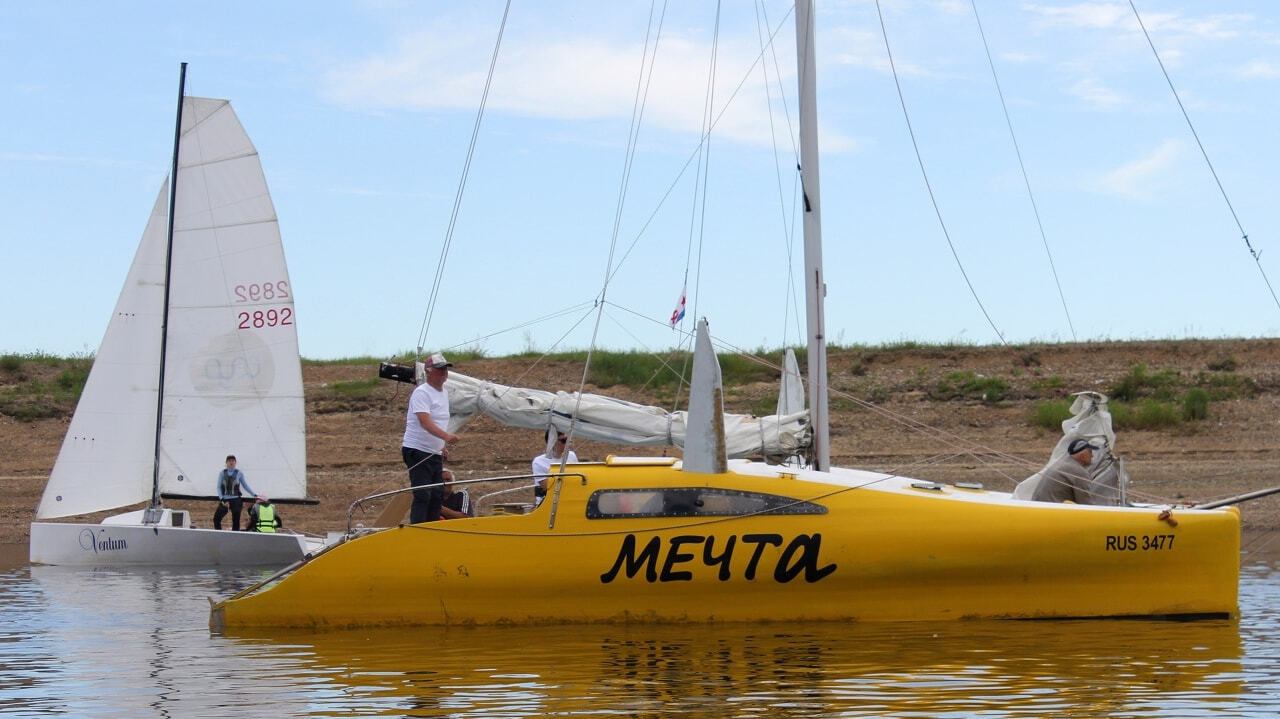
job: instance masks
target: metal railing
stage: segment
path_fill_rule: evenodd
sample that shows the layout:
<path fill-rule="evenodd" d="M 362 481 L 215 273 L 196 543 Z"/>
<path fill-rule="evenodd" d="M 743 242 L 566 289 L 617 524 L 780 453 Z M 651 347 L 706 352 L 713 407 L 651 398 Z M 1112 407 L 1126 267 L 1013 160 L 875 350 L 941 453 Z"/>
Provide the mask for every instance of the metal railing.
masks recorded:
<path fill-rule="evenodd" d="M 528 480 L 529 484 L 506 488 L 485 494 L 473 501 L 473 506 L 479 507 L 480 503 L 494 496 L 523 491 L 530 491 L 533 487 L 535 475 L 531 474 L 520 474 L 460 480 L 456 478 L 448 483 L 456 487 L 475 484 L 503 481 Z M 410 486 L 378 493 L 356 499 L 349 505 L 347 527 L 346 533 L 349 537 L 353 531 L 354 515 L 357 509 L 369 503 L 413 491 L 415 487 Z M 578 473 L 553 473 L 545 477 L 549 479 L 561 478 L 571 476 L 586 478 Z"/>

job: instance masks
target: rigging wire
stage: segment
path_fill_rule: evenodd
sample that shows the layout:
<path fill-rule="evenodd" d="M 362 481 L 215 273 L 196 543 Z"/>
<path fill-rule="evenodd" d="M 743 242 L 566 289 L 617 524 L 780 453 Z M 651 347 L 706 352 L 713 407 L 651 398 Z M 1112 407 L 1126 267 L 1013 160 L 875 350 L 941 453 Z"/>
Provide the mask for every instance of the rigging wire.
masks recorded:
<path fill-rule="evenodd" d="M 585 309 L 589 311 L 594 307 L 594 302 L 580 302 L 510 326 L 482 335 L 477 336 L 467 341 L 450 346 L 438 348 L 442 351 L 454 350 L 478 343 L 482 343 L 486 340 L 517 330 L 522 329 L 570 314 L 575 314 Z M 552 345 L 553 350 L 563 338 Z M 580 319 L 574 325 L 580 324 Z"/>
<path fill-rule="evenodd" d="M 622 177 L 620 183 L 616 209 L 602 285 L 598 295 L 596 315 L 570 426 L 568 433 L 569 440 L 563 456 L 567 457 L 572 445 L 573 434 L 598 337 L 610 280 L 614 272 L 613 263 L 617 249 L 621 216 L 625 201 L 630 172 L 638 139 L 640 119 L 643 115 L 643 108 L 647 95 L 646 77 L 652 78 L 653 65 L 656 60 L 656 52 L 665 18 L 666 4 L 664 0 L 662 12 L 659 16 L 655 34 L 654 15 L 656 1 L 651 3 L 649 19 L 633 105 L 632 119 Z M 649 40 L 652 35 L 654 55 L 651 60 L 649 53 Z M 646 62 L 650 66 L 646 74 Z"/>
<path fill-rule="evenodd" d="M 1129 4 L 1161 70 L 1196 143 L 1235 222 L 1248 251 L 1253 258 L 1265 284 L 1276 305 L 1280 310 L 1280 301 L 1260 261 L 1260 252 L 1254 249 L 1244 228 L 1215 169 L 1187 111 L 1179 95 L 1146 27 L 1141 18 L 1133 0 L 1129 0 Z"/>
<path fill-rule="evenodd" d="M 1031 474 L 1044 468 L 1044 463 L 998 449 L 960 434 L 933 426 L 913 417 L 859 397 L 847 391 L 835 387 L 829 389 L 834 396 L 847 401 L 879 417 L 901 426 L 907 431 L 930 440 L 950 452 L 905 462 L 879 471 L 899 475 L 913 468 L 934 465 L 947 458 L 969 457 L 990 472 L 1014 486 Z M 781 373 L 785 369 L 780 365 L 747 349 L 713 337 L 712 341 L 718 352 L 732 353 L 746 360 Z M 1127 488 L 1128 496 L 1160 504 L 1177 504 L 1177 501 L 1153 493 L 1137 490 L 1131 485 Z M 632 315 L 640 320 L 661 324 L 661 322 L 639 311 L 610 302 L 609 307 Z M 1010 471 L 1018 471 L 1018 475 L 1011 475 Z"/>
<path fill-rule="evenodd" d="M 876 0 L 876 6 L 887 54 L 907 128 L 930 199 L 944 236 L 963 278 L 980 310 L 995 333 L 1002 345 L 1008 346 L 1008 343 L 979 297 L 963 265 L 947 228 L 928 176 L 910 119 L 900 81 L 893 58 L 880 1 Z"/>
<path fill-rule="evenodd" d="M 1001 104 L 1027 192 L 1046 255 L 1072 336 L 1073 341 L 1078 339 L 1050 248 L 1020 148 L 1012 123 L 1007 104 L 999 80 L 985 32 L 976 5 L 976 0 L 971 0 L 971 4 L 978 29 Z"/>
<path fill-rule="evenodd" d="M 715 81 L 718 59 L 722 3 L 717 2 L 713 27 L 711 49 L 707 72 L 701 132 L 704 139 L 700 144 L 699 159 L 690 218 L 689 234 L 686 246 L 686 262 L 684 276 L 684 288 L 687 293 L 688 274 L 696 236 L 695 287 L 694 291 L 693 314 L 695 321 L 698 316 L 703 252 L 705 245 L 707 202 L 707 189 L 709 184 L 711 145 L 711 132 L 716 120 L 715 107 Z M 678 408 L 692 354 L 686 352 L 672 404 L 672 411 Z M 685 332 L 685 342 L 692 343 L 693 337 Z"/>
<path fill-rule="evenodd" d="M 699 176 L 700 180 L 700 201 L 696 197 L 694 210 L 697 224 L 697 256 L 695 268 L 694 316 L 697 318 L 701 285 L 702 254 L 705 244 L 707 197 L 707 190 L 709 183 L 711 144 L 711 130 L 714 120 L 715 77 L 717 68 L 721 17 L 721 3 L 717 1 L 710 57 L 708 69 L 706 94 L 704 100 L 703 123 L 703 133 L 706 138 Z M 691 218 L 690 237 L 690 246 L 693 242 L 694 218 Z M 688 249 L 686 256 L 688 261 Z"/>
<path fill-rule="evenodd" d="M 584 322 L 595 313 L 596 309 L 593 305 L 587 308 L 573 324 L 569 326 L 551 346 L 548 351 L 543 353 L 526 367 L 513 381 L 505 392 L 501 396 L 514 389 L 516 385 L 522 384 L 525 377 L 529 375 L 544 359 Z M 548 319 L 561 316 L 583 308 L 586 303 L 582 303 L 577 306 L 565 309 L 538 319 Z"/>
<path fill-rule="evenodd" d="M 711 117 L 711 108 L 713 103 L 704 105 L 704 118 L 710 118 L 705 124 L 697 146 L 692 150 L 682 166 L 657 202 L 642 226 L 636 233 L 618 261 L 613 267 L 610 278 L 617 274 L 657 216 L 691 166 L 698 168 L 694 179 L 695 191 L 695 198 L 701 182 L 705 188 L 703 161 L 707 154 L 706 150 L 710 142 L 710 135 L 734 101 L 754 72 L 757 63 L 765 63 L 765 48 L 776 48 L 774 39 L 784 26 L 794 8 L 790 8 L 768 34 L 767 41 L 762 41 L 760 51 L 731 92 L 722 107 Z M 687 291 L 688 277 L 688 268 L 691 263 L 693 227 L 697 212 L 691 212 L 690 227 L 690 240 L 686 250 L 686 267 L 682 285 Z M 683 342 L 692 342 L 692 333 L 682 332 L 684 338 Z M 719 13 L 717 13 L 716 32 L 717 39 L 719 34 Z M 681 389 L 677 389 L 674 402 L 678 404 Z M 696 296 L 694 312 L 697 317 L 696 302 Z M 790 119 L 788 114 L 788 127 L 790 127 Z M 776 74 L 780 76 L 780 72 L 775 69 Z M 775 68 L 777 64 L 775 51 Z M 766 29 L 768 27 L 766 17 Z M 784 201 L 779 203 L 785 205 Z"/>
<path fill-rule="evenodd" d="M 763 49 L 735 87 L 729 98 L 701 137 L 699 145 L 693 150 L 647 220 L 616 265 L 610 262 L 612 269 L 608 276 L 609 281 L 618 272 L 629 254 L 647 230 L 694 160 L 701 158 L 705 143 L 709 141 L 710 130 L 717 124 L 754 70 L 754 64 L 760 62 L 764 56 Z M 632 135 L 628 143 L 628 153 L 624 168 L 623 179 L 619 192 L 619 204 L 615 214 L 614 237 L 618 234 L 621 223 L 621 215 L 638 138 L 639 125 L 654 69 L 653 59 L 642 59 L 641 76 L 646 78 L 643 91 L 638 90 L 638 100 L 633 112 L 633 124 Z M 581 308 L 580 304 L 477 338 L 482 340 L 574 312 Z M 769 35 L 770 44 L 785 22 L 788 12 Z M 645 43 L 647 57 L 650 38 L 654 35 L 651 29 Z M 596 305 L 604 303 L 604 294 L 596 297 Z M 660 18 L 657 35 L 660 39 L 662 23 Z M 654 39 L 653 50 L 656 54 L 658 40 Z M 580 318 L 573 326 L 578 326 L 584 321 Z M 664 5 L 661 17 L 665 17 L 666 6 Z M 651 7 L 650 28 L 653 27 Z"/>
<path fill-rule="evenodd" d="M 634 163 L 639 134 L 656 63 L 658 48 L 661 38 L 667 6 L 665 0 L 659 19 L 655 35 L 653 27 L 653 7 L 651 3 L 650 16 L 642 56 L 640 77 L 638 80 L 630 125 L 622 178 L 620 182 L 611 235 L 614 247 L 620 230 L 627 192 L 630 186 L 630 176 Z M 616 270 L 612 266 L 613 252 L 611 247 L 609 271 L 606 277 L 606 286 Z M 650 55 L 649 34 L 654 35 L 652 53 Z"/>
<path fill-rule="evenodd" d="M 636 391 L 645 392 L 654 381 L 664 372 L 668 372 L 682 379 L 684 370 L 676 368 L 668 359 L 670 353 L 664 355 L 649 349 L 644 341 L 625 324 L 610 314 L 609 318 L 619 330 L 630 336 L 635 346 L 646 350 L 654 359 L 658 360 L 659 365 L 644 383 L 638 387 Z M 692 334 L 681 330 L 675 330 L 679 333 L 692 339 Z M 643 318 L 644 316 L 637 312 L 626 310 L 628 312 Z M 616 305 L 611 305 L 615 308 L 623 309 Z M 688 354 L 687 350 L 684 354 Z"/>
<path fill-rule="evenodd" d="M 618 262 L 614 267 L 610 279 L 618 272 L 654 220 L 689 168 L 699 158 L 703 143 L 707 141 L 706 135 L 699 138 L 699 143 L 691 152 L 679 171 L 657 203 L 642 227 L 636 234 Z M 710 128 L 714 129 L 751 76 L 755 69 L 755 64 L 763 61 L 764 55 L 763 51 L 757 55 L 720 110 Z M 769 37 L 771 43 L 791 14 L 789 10 L 774 28 Z"/>
<path fill-rule="evenodd" d="M 793 180 L 791 208 L 789 214 L 782 182 L 783 172 L 778 160 L 777 131 L 774 125 L 773 100 L 770 87 L 767 63 L 761 62 L 761 66 L 769 118 L 772 155 L 775 165 L 775 176 L 778 186 L 779 206 L 785 243 L 787 278 L 784 291 L 783 342 L 785 348 L 788 322 L 794 317 L 797 341 L 804 336 L 799 327 L 799 304 L 796 292 L 794 262 L 796 211 L 800 180 L 799 173 L 791 173 Z M 762 1 L 756 3 L 757 33 L 762 55 L 769 48 L 774 64 L 774 76 L 778 78 L 778 87 L 780 100 L 787 126 L 787 137 L 791 142 L 792 166 L 799 166 L 799 153 L 786 99 L 786 94 L 781 78 L 776 49 L 771 35 L 767 41 L 764 34 L 768 27 L 767 11 Z M 792 308 L 798 310 L 793 314 Z"/>
<path fill-rule="evenodd" d="M 498 31 L 481 99 L 475 120 L 458 187 L 436 269 L 417 345 L 418 356 L 421 356 L 441 286 L 448 255 L 457 221 L 471 164 L 477 144 L 477 140 L 493 79 L 505 28 L 512 0 L 507 0 Z"/>

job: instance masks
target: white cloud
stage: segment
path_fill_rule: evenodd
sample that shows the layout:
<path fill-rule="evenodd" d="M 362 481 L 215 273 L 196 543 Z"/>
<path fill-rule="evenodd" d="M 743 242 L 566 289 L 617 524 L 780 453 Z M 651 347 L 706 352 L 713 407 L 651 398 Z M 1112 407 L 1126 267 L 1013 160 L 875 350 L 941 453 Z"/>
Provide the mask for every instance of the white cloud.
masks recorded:
<path fill-rule="evenodd" d="M 960 0 L 936 0 L 933 4 L 936 9 L 952 15 L 967 15 L 971 13 L 971 8 L 969 4 Z"/>
<path fill-rule="evenodd" d="M 1132 9 L 1127 2 L 1100 3 L 1094 2 L 1063 6 L 1027 5 L 1027 9 L 1042 16 L 1048 24 L 1084 28 L 1127 31 L 1140 31 Z M 1186 35 L 1206 39 L 1223 40 L 1239 37 L 1242 28 L 1249 28 L 1256 20 L 1251 14 L 1215 14 L 1202 17 L 1191 17 L 1169 12 L 1139 12 L 1143 24 L 1149 32 Z"/>
<path fill-rule="evenodd" d="M 1248 79 L 1276 79 L 1280 78 L 1280 65 L 1267 60 L 1254 60 L 1240 67 L 1237 73 L 1241 78 Z"/>
<path fill-rule="evenodd" d="M 895 66 L 899 76 L 915 76 L 926 77 L 933 74 L 921 65 L 905 62 L 896 56 L 892 67 L 887 57 L 883 37 L 879 33 L 857 30 L 847 27 L 839 27 L 831 35 L 833 41 L 823 46 L 844 48 L 832 54 L 832 58 L 837 64 L 854 67 L 871 69 L 887 75 L 892 73 Z"/>
<path fill-rule="evenodd" d="M 1164 178 L 1182 154 L 1184 148 L 1181 142 L 1174 140 L 1167 140 L 1147 156 L 1127 163 L 1104 174 L 1097 181 L 1098 189 L 1103 192 L 1136 199 L 1148 199 L 1157 195 Z"/>
<path fill-rule="evenodd" d="M 553 43 L 512 37 L 504 42 L 488 100 L 487 110 L 526 116 L 572 120 L 623 119 L 631 117 L 642 50 L 640 43 L 613 43 L 601 38 L 579 36 Z M 476 111 L 488 69 L 488 50 L 493 40 L 441 25 L 401 36 L 392 48 L 351 63 L 327 75 L 324 96 L 338 105 L 368 109 Z M 662 40 L 644 109 L 646 126 L 697 136 L 701 129 L 709 51 L 705 43 L 669 32 Z M 759 51 L 750 45 L 720 40 L 715 93 L 717 112 L 725 108 L 732 93 L 737 93 L 720 118 L 714 132 L 718 138 L 753 144 L 771 144 L 768 111 L 769 93 L 777 103 L 777 78 L 772 76 L 767 94 L 758 65 L 752 68 Z M 839 137 L 824 138 L 824 148 L 848 147 Z M 794 76 L 784 77 L 787 97 L 794 101 Z M 783 58 L 779 65 L 790 76 L 794 61 Z M 772 75 L 774 64 L 770 57 L 767 64 Z"/>
<path fill-rule="evenodd" d="M 1009 51 L 1003 51 L 998 54 L 998 57 L 1002 63 L 1016 65 L 1026 65 L 1039 59 L 1031 54 L 1021 52 Z"/>
<path fill-rule="evenodd" d="M 1068 6 L 1060 6 L 1026 5 L 1027 9 L 1044 17 L 1048 23 L 1080 27 L 1106 29 L 1116 28 L 1122 24 L 1132 22 L 1132 15 L 1130 9 L 1122 5 L 1111 3 L 1081 3 Z"/>
<path fill-rule="evenodd" d="M 1104 85 L 1095 78 L 1086 78 L 1078 82 L 1068 90 L 1068 92 L 1095 107 L 1101 109 L 1112 109 L 1122 105 L 1127 104 L 1128 100 L 1118 92 Z"/>
<path fill-rule="evenodd" d="M 1221 40 L 1231 40 L 1240 37 L 1242 28 L 1248 28 L 1255 22 L 1255 18 L 1248 14 L 1211 15 L 1203 18 L 1186 18 L 1172 14 L 1158 14 L 1149 19 L 1143 14 L 1143 20 L 1150 31 L 1162 30 L 1180 33 L 1204 39 Z"/>

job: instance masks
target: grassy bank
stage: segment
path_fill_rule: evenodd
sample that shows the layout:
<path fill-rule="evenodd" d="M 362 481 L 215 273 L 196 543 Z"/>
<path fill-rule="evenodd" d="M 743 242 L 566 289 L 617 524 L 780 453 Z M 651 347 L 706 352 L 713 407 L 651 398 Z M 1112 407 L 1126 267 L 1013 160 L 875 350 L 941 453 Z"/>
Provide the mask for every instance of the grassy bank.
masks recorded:
<path fill-rule="evenodd" d="M 1069 415 L 1070 393 L 1087 389 L 1109 395 L 1116 429 L 1184 429 L 1211 417 L 1219 403 L 1249 399 L 1274 391 L 1277 383 L 1267 359 L 1276 344 L 1270 340 L 1166 340 L 1142 342 L 1026 345 L 1010 347 L 904 342 L 875 346 L 830 347 L 827 355 L 834 402 L 862 400 L 878 403 L 907 397 L 919 402 L 982 404 L 999 407 L 1026 406 L 1029 425 L 1055 431 Z M 0 414 L 24 422 L 70 415 L 81 392 L 93 359 L 86 356 L 62 357 L 37 353 L 0 355 Z M 587 381 L 593 392 L 620 392 L 657 405 L 673 405 L 686 393 L 692 355 L 682 351 L 665 353 L 598 351 L 593 354 Z M 776 403 L 782 348 L 746 355 L 723 353 L 719 357 L 731 411 L 771 414 Z M 308 387 L 308 399 L 359 402 L 379 397 L 387 382 L 377 379 L 377 365 L 386 358 L 353 357 L 330 360 L 304 360 L 304 366 L 368 366 L 368 376 Z M 450 353 L 450 358 L 469 374 L 484 376 L 486 365 L 497 362 L 560 367 L 583 365 L 586 351 L 489 357 L 475 350 Z M 403 353 L 391 361 L 412 362 L 413 354 Z M 796 350 L 802 369 L 805 365 L 805 351 Z"/>

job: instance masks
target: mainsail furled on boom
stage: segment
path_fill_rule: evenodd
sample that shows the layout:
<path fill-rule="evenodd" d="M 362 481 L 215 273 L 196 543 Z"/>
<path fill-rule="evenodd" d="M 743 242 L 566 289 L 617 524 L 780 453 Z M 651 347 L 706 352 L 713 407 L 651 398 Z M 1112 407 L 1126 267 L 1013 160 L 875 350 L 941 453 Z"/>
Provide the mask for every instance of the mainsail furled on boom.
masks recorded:
<path fill-rule="evenodd" d="M 508 386 L 478 379 L 452 371 L 445 385 L 450 397 L 450 432 L 455 431 L 477 414 L 484 414 L 506 425 L 541 430 L 551 425 L 567 430 L 576 411 L 575 436 L 595 441 L 634 446 L 685 446 L 687 412 L 668 410 L 595 394 L 582 394 L 580 403 L 577 392 L 554 392 Z M 728 458 L 759 457 L 787 458 L 807 448 L 810 436 L 807 411 L 762 417 L 737 414 L 723 415 Z"/>

